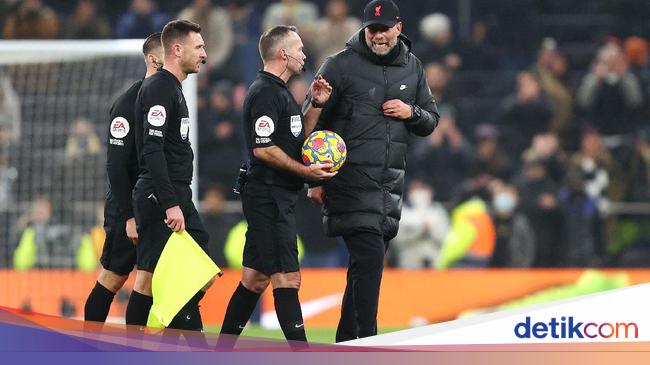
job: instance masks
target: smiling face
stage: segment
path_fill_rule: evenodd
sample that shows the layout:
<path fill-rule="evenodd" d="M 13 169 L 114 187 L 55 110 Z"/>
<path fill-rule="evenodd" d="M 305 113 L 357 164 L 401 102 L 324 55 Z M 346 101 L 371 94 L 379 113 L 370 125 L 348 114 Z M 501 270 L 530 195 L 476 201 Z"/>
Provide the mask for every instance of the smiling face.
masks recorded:
<path fill-rule="evenodd" d="M 399 34 L 401 34 L 402 28 L 402 23 L 398 22 L 395 26 L 389 28 L 389 27 L 379 24 L 374 24 L 370 25 L 364 29 L 365 39 L 366 43 L 373 53 L 380 56 L 387 55 L 397 44 Z"/>

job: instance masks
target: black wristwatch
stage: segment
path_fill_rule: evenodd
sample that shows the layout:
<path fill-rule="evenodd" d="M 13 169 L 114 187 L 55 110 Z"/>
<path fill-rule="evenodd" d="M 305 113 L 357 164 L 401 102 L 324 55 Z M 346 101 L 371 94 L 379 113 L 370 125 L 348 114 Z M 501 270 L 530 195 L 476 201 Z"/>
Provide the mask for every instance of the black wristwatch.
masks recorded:
<path fill-rule="evenodd" d="M 421 116 L 422 112 L 421 108 L 417 105 L 411 105 L 412 110 L 412 114 L 411 119 L 419 119 Z"/>
<path fill-rule="evenodd" d="M 313 97 L 311 101 L 311 106 L 314 108 L 322 108 L 326 105 L 324 103 L 322 104 L 318 103 Z"/>

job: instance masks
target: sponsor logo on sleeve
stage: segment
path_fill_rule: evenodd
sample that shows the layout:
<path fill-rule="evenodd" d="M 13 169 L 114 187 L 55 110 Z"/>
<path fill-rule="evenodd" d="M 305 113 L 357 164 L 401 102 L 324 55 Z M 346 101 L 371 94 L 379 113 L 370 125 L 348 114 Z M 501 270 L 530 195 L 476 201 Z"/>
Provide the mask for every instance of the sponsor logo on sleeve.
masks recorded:
<path fill-rule="evenodd" d="M 166 120 L 166 111 L 164 107 L 160 105 L 155 105 L 150 108 L 147 116 L 147 120 L 149 124 L 156 127 L 160 127 L 164 125 Z"/>
<path fill-rule="evenodd" d="M 190 118 L 182 118 L 180 124 L 180 133 L 181 137 L 183 140 L 187 140 L 189 134 L 190 124 Z"/>
<path fill-rule="evenodd" d="M 255 139 L 255 143 L 258 144 L 265 144 L 271 142 L 271 139 L 267 137 L 260 138 L 258 137 L 256 138 Z"/>
<path fill-rule="evenodd" d="M 163 137 L 163 132 L 159 130 L 149 129 L 149 134 L 150 136 Z"/>
<path fill-rule="evenodd" d="M 122 117 L 117 117 L 112 120 L 110 127 L 110 132 L 111 136 L 118 139 L 122 139 L 128 135 L 130 129 L 128 121 Z"/>
<path fill-rule="evenodd" d="M 272 135 L 274 131 L 274 123 L 272 119 L 265 115 L 258 118 L 255 123 L 255 132 L 257 136 L 262 137 L 268 137 Z"/>
<path fill-rule="evenodd" d="M 290 117 L 290 129 L 294 137 L 298 137 L 300 134 L 302 130 L 302 123 L 301 116 L 299 115 L 294 115 Z"/>

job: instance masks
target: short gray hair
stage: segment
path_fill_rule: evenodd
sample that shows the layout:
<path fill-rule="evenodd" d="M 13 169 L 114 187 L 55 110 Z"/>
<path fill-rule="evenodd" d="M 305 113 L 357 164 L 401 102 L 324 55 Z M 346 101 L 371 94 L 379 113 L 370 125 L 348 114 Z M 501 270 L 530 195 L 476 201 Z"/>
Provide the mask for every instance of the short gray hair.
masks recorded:
<path fill-rule="evenodd" d="M 297 28 L 295 26 L 279 25 L 268 30 L 261 35 L 259 43 L 259 49 L 260 55 L 263 61 L 266 62 L 272 59 L 274 54 L 276 51 L 278 46 L 281 42 L 285 41 L 287 36 L 292 32 L 297 32 Z"/>

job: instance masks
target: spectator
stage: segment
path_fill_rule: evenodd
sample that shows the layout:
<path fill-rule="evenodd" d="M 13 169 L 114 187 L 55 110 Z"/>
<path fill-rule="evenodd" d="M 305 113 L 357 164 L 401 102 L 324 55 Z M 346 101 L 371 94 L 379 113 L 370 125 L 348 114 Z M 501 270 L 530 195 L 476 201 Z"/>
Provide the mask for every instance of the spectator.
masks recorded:
<path fill-rule="evenodd" d="M 239 167 L 244 157 L 241 130 L 238 126 L 241 119 L 240 114 L 234 110 L 231 96 L 233 87 L 224 82 L 211 91 L 207 107 L 200 112 L 199 137 L 199 154 L 201 158 L 199 162 L 199 173 L 202 179 L 210 183 L 217 183 L 229 187 L 233 186 L 238 174 Z M 234 198 L 229 188 L 227 198 Z"/>
<path fill-rule="evenodd" d="M 305 49 L 305 54 L 310 55 L 317 55 L 314 51 L 314 40 L 317 21 L 319 17 L 318 7 L 313 2 L 304 0 L 282 0 L 268 6 L 264 14 L 262 22 L 263 30 L 267 30 L 274 26 L 283 24 L 296 26 L 303 42 Z M 318 66 L 314 62 L 316 57 L 310 58 L 308 57 L 305 62 L 307 69 L 311 70 Z"/>
<path fill-rule="evenodd" d="M 573 139 L 576 128 L 574 121 L 573 108 L 574 103 L 572 91 L 566 81 L 568 66 L 568 62 L 566 56 L 557 49 L 557 45 L 554 39 L 546 37 L 539 51 L 536 65 L 533 71 L 539 83 L 542 92 L 547 96 L 553 107 L 554 112 L 554 116 L 550 123 L 550 129 L 554 131 L 559 135 L 562 147 L 574 147 Z"/>
<path fill-rule="evenodd" d="M 104 172 L 103 155 L 100 140 L 89 121 L 83 118 L 78 118 L 73 124 L 66 142 L 63 165 L 65 172 L 61 184 L 65 193 L 61 202 L 55 201 L 57 205 L 60 203 L 65 206 L 72 208 L 74 204 L 81 202 L 87 202 L 101 200 L 105 192 L 103 182 L 97 181 L 96 176 L 100 176 Z"/>
<path fill-rule="evenodd" d="M 500 181 L 496 181 L 491 184 L 490 189 L 492 194 L 491 207 L 492 215 L 496 233 L 496 239 L 494 251 L 490 263 L 491 267 L 530 267 L 534 264 L 536 249 L 536 236 L 528 217 L 519 207 L 519 199 L 516 188 L 511 185 L 505 184 Z"/>
<path fill-rule="evenodd" d="M 5 22 L 3 34 L 3 38 L 8 39 L 52 39 L 57 38 L 59 31 L 59 19 L 55 12 L 50 8 L 43 4 L 41 0 L 24 0 L 16 10 L 8 16 Z"/>
<path fill-rule="evenodd" d="M 465 125 L 460 117 L 460 112 L 456 105 L 457 95 L 453 81 L 454 75 L 450 73 L 448 69 L 443 64 L 435 62 L 425 65 L 425 72 L 427 80 L 427 83 L 439 108 L 445 110 L 454 115 L 456 122 L 463 134 L 468 135 L 472 132 L 472 127 L 468 125 Z"/>
<path fill-rule="evenodd" d="M 632 155 L 626 163 L 624 171 L 626 171 L 626 193 L 625 200 L 635 202 L 650 202 L 650 131 L 645 130 L 637 135 Z"/>
<path fill-rule="evenodd" d="M 475 133 L 475 144 L 476 158 L 474 170 L 472 175 L 477 176 L 486 175 L 503 180 L 509 180 L 512 174 L 512 163 L 510 158 L 503 150 L 499 142 L 499 132 L 495 126 L 488 124 L 482 124 L 477 127 Z"/>
<path fill-rule="evenodd" d="M 9 265 L 10 249 L 10 227 L 13 226 L 14 212 L 16 201 L 15 191 L 18 172 L 15 166 L 11 165 L 10 160 L 10 148 L 11 138 L 10 129 L 5 125 L 0 123 L 0 268 L 4 268 Z"/>
<path fill-rule="evenodd" d="M 228 80 L 236 84 L 241 83 L 245 85 L 250 85 L 257 76 L 257 70 L 261 68 L 261 62 L 258 52 L 258 42 L 261 31 L 261 16 L 255 6 L 243 0 L 227 0 L 225 8 L 231 20 L 233 29 L 234 39 L 234 47 L 231 53 L 231 57 L 227 60 L 222 72 L 214 73 L 210 76 L 213 80 L 224 79 Z"/>
<path fill-rule="evenodd" d="M 449 86 L 451 80 L 453 76 L 443 64 L 435 62 L 432 62 L 427 64 L 425 69 L 428 85 L 432 93 L 432 95 L 438 104 L 448 107 L 453 107 L 454 99 L 453 100 L 454 95 L 450 93 Z"/>
<path fill-rule="evenodd" d="M 0 1 L 0 29 L 4 30 L 5 23 L 6 19 L 13 9 L 15 5 L 13 2 L 5 1 Z"/>
<path fill-rule="evenodd" d="M 453 36 L 451 28 L 451 22 L 448 16 L 440 13 L 435 13 L 425 16 L 420 22 L 420 31 L 423 41 L 416 48 L 415 54 L 418 54 L 423 63 L 426 64 L 433 62 L 441 63 L 452 73 L 458 69 L 462 64 L 462 60 L 453 43 Z"/>
<path fill-rule="evenodd" d="M 556 267 L 560 265 L 562 258 L 560 254 L 564 229 L 564 223 L 562 213 L 559 207 L 556 195 L 557 185 L 549 178 L 544 163 L 538 160 L 528 160 L 524 163 L 522 178 L 517 184 L 517 188 L 522 211 L 529 219 L 535 233 L 536 251 L 533 267 Z"/>
<path fill-rule="evenodd" d="M 145 38 L 156 32 L 161 32 L 168 19 L 166 15 L 157 10 L 156 3 L 152 0 L 132 0 L 130 9 L 119 18 L 114 29 L 114 34 L 116 38 Z"/>
<path fill-rule="evenodd" d="M 7 131 L 5 131 L 10 138 L 5 142 L 5 147 L 11 142 L 17 142 L 19 138 L 21 126 L 21 113 L 19 96 L 12 86 L 10 78 L 0 74 L 0 125 Z"/>
<path fill-rule="evenodd" d="M 503 104 L 503 113 L 502 122 L 506 151 L 513 156 L 519 157 L 526 147 L 530 145 L 535 135 L 549 130 L 553 116 L 553 110 L 551 104 L 545 99 L 538 81 L 532 73 L 525 71 L 519 73 L 517 77 L 516 93 L 506 98 Z"/>
<path fill-rule="evenodd" d="M 218 69 L 223 66 L 230 56 L 233 47 L 234 39 L 233 26 L 229 15 L 225 9 L 219 6 L 214 6 L 212 0 L 194 0 L 190 5 L 185 8 L 178 14 L 178 18 L 194 21 L 203 27 L 203 37 L 208 55 L 207 60 L 207 64 L 210 70 Z"/>
<path fill-rule="evenodd" d="M 109 38 L 111 34 L 111 29 L 108 20 L 97 11 L 98 3 L 94 0 L 79 0 L 77 6 L 73 15 L 69 16 L 64 26 L 63 37 L 73 39 L 98 39 Z"/>
<path fill-rule="evenodd" d="M 211 185 L 204 193 L 200 206 L 201 218 L 209 234 L 209 243 L 208 245 L 211 257 L 216 264 L 221 267 L 227 267 L 228 263 L 225 256 L 225 242 L 229 232 L 242 218 L 239 214 L 229 214 L 224 211 L 225 203 L 225 188 L 220 185 Z"/>
<path fill-rule="evenodd" d="M 89 121 L 83 118 L 78 118 L 73 124 L 68 138 L 66 143 L 65 152 L 66 159 L 73 161 L 84 157 L 85 156 L 95 156 L 101 154 L 101 143 L 92 126 Z"/>
<path fill-rule="evenodd" d="M 561 266 L 572 267 L 593 267 L 598 265 L 599 261 L 598 257 L 602 254 L 602 247 L 601 224 L 598 209 L 598 200 L 586 192 L 586 176 L 577 171 L 573 171 L 567 175 L 566 186 L 560 189 L 558 196 L 559 203 L 563 213 L 565 223 L 564 238 L 565 244 L 561 247 L 562 253 Z"/>
<path fill-rule="evenodd" d="M 326 5 L 326 15 L 317 22 L 314 37 L 314 48 L 317 52 L 316 57 L 315 64 L 322 64 L 325 58 L 343 49 L 348 39 L 353 35 L 361 28 L 361 24 L 360 20 L 349 15 L 349 10 L 347 0 L 329 0 Z"/>
<path fill-rule="evenodd" d="M 32 202 L 32 206 L 27 214 L 20 218 L 17 224 L 17 229 L 20 239 L 14 253 L 14 269 L 19 270 L 28 270 L 34 268 L 72 268 L 74 264 L 74 251 L 71 243 L 74 241 L 70 228 L 52 223 L 52 207 L 49 199 L 42 197 Z"/>
<path fill-rule="evenodd" d="M 601 133 L 606 136 L 631 133 L 638 127 L 640 122 L 637 115 L 643 104 L 644 97 L 639 79 L 629 70 L 629 66 L 620 47 L 610 42 L 600 49 L 592 65 L 591 71 L 584 77 L 577 93 L 577 100 L 580 107 L 584 109 L 588 121 Z"/>
<path fill-rule="evenodd" d="M 488 31 L 487 26 L 484 22 L 479 20 L 474 22 L 471 29 L 470 39 L 459 46 L 459 55 L 462 62 L 460 69 L 463 71 L 493 71 L 498 69 L 499 63 L 498 53 L 494 46 L 488 43 L 487 36 Z"/>
<path fill-rule="evenodd" d="M 409 183 L 407 193 L 408 203 L 403 209 L 399 232 L 392 242 L 397 254 L 397 267 L 405 269 L 432 268 L 437 260 L 442 244 L 449 229 L 449 217 L 445 208 L 439 203 L 433 200 L 433 188 L 421 180 L 414 180 Z"/>
<path fill-rule="evenodd" d="M 455 121 L 452 115 L 440 108 L 440 118 L 436 131 L 424 139 L 418 140 L 413 146 L 409 159 L 412 163 L 412 177 L 420 178 L 428 184 L 432 186 L 438 197 L 438 201 L 449 201 L 469 175 L 473 159 L 473 151 L 460 130 L 456 126 Z"/>
<path fill-rule="evenodd" d="M 471 194 L 451 211 L 451 223 L 449 231 L 444 240 L 435 266 L 440 269 L 470 267 L 476 268 L 488 266 L 494 251 L 496 236 L 494 224 L 488 212 L 488 206 L 480 196 Z"/>
<path fill-rule="evenodd" d="M 602 137 L 598 131 L 594 129 L 587 129 L 583 132 L 580 150 L 573 155 L 570 159 L 567 171 L 567 175 L 573 175 L 583 177 L 584 188 L 588 195 L 599 202 L 606 198 L 611 200 L 618 201 L 623 198 L 623 191 L 622 172 L 618 163 L 603 145 Z"/>
<path fill-rule="evenodd" d="M 558 185 L 562 184 L 567 167 L 567 159 L 564 151 L 560 149 L 558 135 L 552 132 L 535 135 L 531 145 L 523 154 L 523 161 L 538 161 L 544 165 L 548 178 Z"/>

